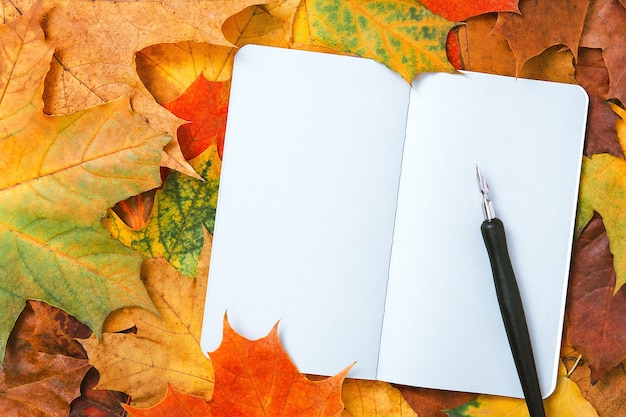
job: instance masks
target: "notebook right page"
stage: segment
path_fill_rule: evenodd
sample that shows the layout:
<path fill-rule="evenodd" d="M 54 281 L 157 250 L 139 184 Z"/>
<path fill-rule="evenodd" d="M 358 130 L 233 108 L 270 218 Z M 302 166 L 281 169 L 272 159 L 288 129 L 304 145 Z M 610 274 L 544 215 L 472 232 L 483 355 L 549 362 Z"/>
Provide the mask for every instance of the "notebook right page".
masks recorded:
<path fill-rule="evenodd" d="M 489 262 L 480 231 L 483 218 L 475 168 L 477 163 L 489 183 L 497 215 L 505 224 L 510 252 L 527 316 L 543 395 L 548 396 L 555 388 L 588 101 L 586 94 L 577 86 L 471 73 L 457 74 L 420 74 L 412 88 L 403 160 L 378 375 L 379 379 L 409 385 L 519 397 L 523 397 L 498 307 Z"/>

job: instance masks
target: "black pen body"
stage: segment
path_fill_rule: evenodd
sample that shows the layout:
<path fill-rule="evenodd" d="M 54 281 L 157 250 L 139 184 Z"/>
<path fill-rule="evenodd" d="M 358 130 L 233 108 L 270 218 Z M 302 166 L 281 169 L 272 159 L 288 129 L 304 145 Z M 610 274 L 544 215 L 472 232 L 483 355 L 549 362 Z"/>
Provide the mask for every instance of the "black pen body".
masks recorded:
<path fill-rule="evenodd" d="M 505 230 L 502 221 L 496 218 L 482 222 L 481 230 L 490 260 L 497 297 L 506 332 L 529 411 L 531 417 L 545 417 L 545 413 L 529 334 L 521 297 L 508 251 Z"/>

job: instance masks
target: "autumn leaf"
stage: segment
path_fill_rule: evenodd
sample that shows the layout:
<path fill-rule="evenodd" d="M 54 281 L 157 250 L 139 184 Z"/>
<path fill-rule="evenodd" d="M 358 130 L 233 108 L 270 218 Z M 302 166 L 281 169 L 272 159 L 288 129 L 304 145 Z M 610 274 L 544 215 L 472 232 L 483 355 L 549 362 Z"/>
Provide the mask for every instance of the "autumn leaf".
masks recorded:
<path fill-rule="evenodd" d="M 83 352 L 77 357 L 67 354 L 54 341 L 50 341 L 52 334 L 62 334 L 67 337 L 80 335 L 84 329 L 78 329 L 81 325 L 70 318 L 66 321 L 58 322 L 50 321 L 40 308 L 37 312 L 28 304 L 17 321 L 14 329 L 8 341 L 5 358 L 0 371 L 0 415 L 7 416 L 50 417 L 69 414 L 70 402 L 80 395 L 79 387 L 82 379 L 90 368 Z M 47 324 L 47 331 L 38 328 L 43 321 Z M 44 345 L 46 349 L 39 349 Z"/>
<path fill-rule="evenodd" d="M 438 14 L 451 21 L 460 22 L 472 17 L 494 12 L 518 12 L 518 0 L 457 0 L 453 1 L 449 0 L 422 0 L 420 2 L 434 13 Z"/>
<path fill-rule="evenodd" d="M 421 3 L 405 0 L 393 0 L 389 1 L 375 0 L 355 0 L 340 2 L 329 0 L 305 0 L 306 19 L 297 19 L 294 25 L 294 39 L 305 44 L 310 36 L 310 42 L 379 61 L 398 73 L 410 83 L 418 73 L 434 71 L 453 72 L 454 69 L 447 60 L 445 45 L 448 32 L 455 24 L 429 11 Z"/>
<path fill-rule="evenodd" d="M 388 383 L 380 381 L 362 380 L 357 380 L 349 379 L 344 382 L 343 387 L 342 399 L 345 405 L 342 417 L 378 417 L 389 416 L 418 417 L 418 415 L 411 407 L 402 396 L 401 392 Z"/>
<path fill-rule="evenodd" d="M 135 52 L 154 44 L 188 41 L 203 42 L 231 46 L 222 34 L 221 26 L 226 18 L 239 11 L 258 2 L 254 0 L 208 0 L 179 2 L 175 0 L 118 2 L 100 1 L 93 2 L 76 0 L 49 0 L 44 3 L 46 18 L 45 33 L 56 45 L 55 59 L 47 80 L 46 97 L 46 111 L 53 114 L 69 113 L 109 101 L 124 95 L 131 95 L 133 109 L 146 117 L 154 128 L 165 130 L 173 136 L 179 124 L 178 120 L 155 103 L 140 81 L 134 69 Z M 27 9 L 34 0 L 3 0 L 4 8 L 15 13 Z"/>
<path fill-rule="evenodd" d="M 125 417 L 126 413 L 121 405 L 130 401 L 129 396 L 122 392 L 106 390 L 98 390 L 94 389 L 99 379 L 99 373 L 93 366 L 87 373 L 80 386 L 81 396 L 72 401 L 70 409 L 69 417 Z"/>
<path fill-rule="evenodd" d="M 548 416 L 567 416 L 590 417 L 597 417 L 598 415 L 595 410 L 584 398 L 579 388 L 568 376 L 564 365 L 561 363 L 559 369 L 559 375 L 557 381 L 557 386 L 555 392 L 548 398 L 544 402 L 545 409 Z M 446 413 L 449 417 L 471 417 L 488 415 L 494 417 L 503 417 L 515 415 L 521 417 L 528 417 L 529 415 L 525 400 L 512 398 L 484 395 L 480 395 L 477 399 L 451 410 L 447 410 Z"/>
<path fill-rule="evenodd" d="M 626 414 L 626 403 L 624 400 L 624 393 L 626 390 L 626 372 L 623 364 L 614 368 L 610 371 L 600 380 L 592 384 L 590 376 L 591 370 L 585 361 L 580 359 L 578 352 L 574 351 L 570 351 L 564 356 L 564 360 L 571 374 L 570 377 L 579 387 L 584 396 L 595 409 L 600 416 L 621 416 Z"/>
<path fill-rule="evenodd" d="M 201 267 L 195 279 L 189 279 L 180 275 L 163 260 L 153 259 L 146 261 L 142 270 L 147 290 L 159 313 L 158 317 L 142 309 L 128 308 L 114 312 L 105 324 L 105 330 L 101 344 L 94 337 L 80 341 L 88 354 L 90 362 L 99 370 L 101 378 L 96 388 L 120 391 L 131 394 L 133 406 L 151 406 L 165 395 L 168 383 L 176 385 L 186 392 L 210 399 L 213 391 L 213 369 L 199 345 L 208 273 L 208 258 L 211 250 L 208 242 L 202 257 Z M 136 328 L 136 332 L 119 332 L 130 328 Z"/>
<path fill-rule="evenodd" d="M 513 13 L 499 13 L 497 23 L 494 29 L 494 33 L 504 36 L 510 45 L 516 58 L 517 64 L 516 66 L 518 73 L 529 59 L 556 45 L 564 45 L 572 52 L 575 59 L 577 59 L 578 47 L 590 0 L 521 0 L 519 4 L 521 14 Z"/>
<path fill-rule="evenodd" d="M 128 226 L 113 212 L 109 211 L 102 224 L 110 231 L 111 235 L 124 244 L 150 257 L 162 257 L 183 274 L 189 277 L 196 275 L 199 256 L 205 240 L 203 230 L 213 231 L 217 201 L 217 193 L 221 163 L 216 146 L 212 146 L 190 163 L 206 180 L 201 181 L 176 172 L 171 172 L 166 181 L 162 190 L 156 193 L 153 212 L 146 226 L 139 230 L 134 230 Z"/>
<path fill-rule="evenodd" d="M 622 103 L 626 103 L 626 56 L 623 49 L 623 35 L 626 30 L 626 8 L 616 0 L 591 0 L 580 45 L 584 47 L 601 49 L 608 73 L 610 83 L 606 98 L 618 98 Z"/>
<path fill-rule="evenodd" d="M 177 43 L 151 45 L 138 52 L 136 57 L 137 71 L 139 76 L 143 83 L 159 104 L 172 101 L 181 95 L 202 75 L 209 81 L 225 81 L 231 79 L 234 54 L 236 50 L 231 47 L 186 41 Z"/>
<path fill-rule="evenodd" d="M 139 77 L 148 90 L 160 104 L 175 100 L 202 74 L 208 81 L 225 81 L 230 79 L 232 73 L 233 59 L 238 48 L 197 42 L 187 41 L 183 42 L 151 45 L 138 52 L 136 60 Z M 281 0 L 262 5 L 248 7 L 225 20 L 222 30 L 229 42 L 238 47 L 250 43 L 281 47 L 291 47 L 292 28 L 294 17 L 300 0 Z"/>
<path fill-rule="evenodd" d="M 587 226 L 574 246 L 573 258 L 570 277 L 567 308 L 569 323 L 567 330 L 567 341 L 581 353 L 591 369 L 591 381 L 595 382 L 602 378 L 606 373 L 626 358 L 626 324 L 623 319 L 626 314 L 626 287 L 622 287 L 614 296 L 615 280 L 615 271 L 613 267 L 613 257 L 609 250 L 609 242 L 601 219 L 597 214 Z"/>
<path fill-rule="evenodd" d="M 175 111 L 178 116 L 191 121 L 190 125 L 184 125 L 178 133 L 189 158 L 203 152 L 189 163 L 205 180 L 201 181 L 176 172 L 171 172 L 162 189 L 156 192 L 152 215 L 144 228 L 135 230 L 124 222 L 116 213 L 109 211 L 103 223 L 113 236 L 125 244 L 150 257 L 163 257 L 173 266 L 187 276 L 195 276 L 198 257 L 204 242 L 203 227 L 212 234 L 217 202 L 217 195 L 221 166 L 220 152 L 223 146 L 223 139 L 229 95 L 229 82 L 209 82 L 202 76 L 182 95 L 177 100 L 164 104 Z"/>
<path fill-rule="evenodd" d="M 521 69 L 517 68 L 514 55 L 505 39 L 499 35 L 492 33 L 496 22 L 496 17 L 492 15 L 483 15 L 469 19 L 465 25 L 460 25 L 451 32 L 449 42 L 458 42 L 460 69 L 501 75 L 516 76 L 524 78 L 552 81 L 575 84 L 573 56 L 569 50 L 563 51 L 560 46 L 549 48 L 538 55 L 527 60 Z"/>
<path fill-rule="evenodd" d="M 602 216 L 610 244 L 610 250 L 614 258 L 614 266 L 616 274 L 616 280 L 614 294 L 626 283 L 626 238 L 624 234 L 626 230 L 626 218 L 621 214 L 626 201 L 626 185 L 624 181 L 626 177 L 626 161 L 608 154 L 597 154 L 589 158 L 584 156 L 583 165 L 583 170 L 580 189 L 579 212 L 577 218 L 577 234 L 590 221 L 595 211 Z"/>
<path fill-rule="evenodd" d="M 230 81 L 216 82 L 210 82 L 201 74 L 195 82 L 177 99 L 162 105 L 179 118 L 190 122 L 179 127 L 177 135 L 184 157 L 188 160 L 194 159 L 206 150 L 209 146 L 213 145 L 217 147 L 218 154 L 221 160 L 223 152 L 226 123 L 230 93 Z"/>
<path fill-rule="evenodd" d="M 66 116 L 48 117 L 41 114 L 43 82 L 53 51 L 39 26 L 39 12 L 32 11 L 0 29 L 4 65 L 0 69 L 0 82 L 4 93 L 0 99 L 0 128 L 4 132 L 0 144 L 0 165 L 4 174 L 0 178 L 0 251 L 3 257 L 0 279 L 0 302 L 3 306 L 0 318 L 0 357 L 4 356 L 4 348 L 9 333 L 27 298 L 41 300 L 67 311 L 100 335 L 103 321 L 112 310 L 131 305 L 154 309 L 137 272 L 143 257 L 111 238 L 100 222 L 105 210 L 119 200 L 160 185 L 159 165 L 162 148 L 170 138 L 151 129 L 142 118 L 131 111 L 127 100 L 122 99 Z"/>
<path fill-rule="evenodd" d="M 179 417 L 283 417 L 330 416 L 339 417 L 342 412 L 341 392 L 342 384 L 350 367 L 332 377 L 316 381 L 311 381 L 301 374 L 283 349 L 278 338 L 277 325 L 266 337 L 253 341 L 248 340 L 236 333 L 225 318 L 223 340 L 217 350 L 209 354 L 215 369 L 215 386 L 212 399 L 205 403 L 199 398 L 181 394 L 174 389 L 170 389 L 167 396 L 158 404 L 148 409 L 141 409 L 134 407 L 125 407 L 133 417 L 145 417 L 165 415 Z"/>
<path fill-rule="evenodd" d="M 609 75 L 600 49 L 580 48 L 578 61 L 575 74 L 577 82 L 585 89 L 589 96 L 589 109 L 585 145 L 585 155 L 589 156 L 598 153 L 609 153 L 618 157 L 624 157 L 623 151 L 618 141 L 615 125 L 618 116 L 611 108 L 607 101 L 609 86 Z"/>
<path fill-rule="evenodd" d="M 301 0 L 283 0 L 281 1 L 249 7 L 234 15 L 228 18 L 222 26 L 222 30 L 226 38 L 233 44 L 239 47 L 249 44 L 254 44 L 279 47 L 288 48 L 292 45 L 292 37 L 294 17 Z"/>
<path fill-rule="evenodd" d="M 440 417 L 444 414 L 441 411 L 454 408 L 463 404 L 474 400 L 477 396 L 477 394 L 420 388 L 405 386 L 397 386 L 403 396 L 409 404 L 417 413 L 420 417 Z"/>

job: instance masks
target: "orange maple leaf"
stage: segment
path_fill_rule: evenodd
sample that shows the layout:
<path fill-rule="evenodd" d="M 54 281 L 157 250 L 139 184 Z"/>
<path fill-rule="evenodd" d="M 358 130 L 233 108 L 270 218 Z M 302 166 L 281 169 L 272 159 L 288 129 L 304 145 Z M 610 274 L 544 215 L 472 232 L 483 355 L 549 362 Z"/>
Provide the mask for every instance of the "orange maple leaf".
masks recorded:
<path fill-rule="evenodd" d="M 126 410 L 134 417 L 150 417 L 166 415 L 170 417 L 262 417 L 317 416 L 340 417 L 344 407 L 341 398 L 341 388 L 350 366 L 335 376 L 313 382 L 300 373 L 279 342 L 277 324 L 265 338 L 251 341 L 236 333 L 225 318 L 222 343 L 217 350 L 209 354 L 214 366 L 215 376 L 215 386 L 212 399 L 207 402 L 196 396 L 184 394 L 169 386 L 167 396 L 153 407 L 142 409 L 125 405 Z"/>
<path fill-rule="evenodd" d="M 185 159 L 190 160 L 196 157 L 206 150 L 211 144 L 217 144 L 218 152 L 220 159 L 223 152 L 227 113 L 230 94 L 230 80 L 217 82 L 213 82 L 206 79 L 202 73 L 196 80 L 181 96 L 174 100 L 163 104 L 164 107 L 178 117 L 190 122 L 179 127 L 177 133 L 178 140 Z"/>

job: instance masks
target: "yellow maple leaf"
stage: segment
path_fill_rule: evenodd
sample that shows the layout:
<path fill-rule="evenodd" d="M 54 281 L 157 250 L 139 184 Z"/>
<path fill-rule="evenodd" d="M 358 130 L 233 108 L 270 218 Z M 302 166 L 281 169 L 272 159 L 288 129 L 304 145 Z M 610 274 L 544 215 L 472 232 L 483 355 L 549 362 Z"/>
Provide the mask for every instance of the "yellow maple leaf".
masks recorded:
<path fill-rule="evenodd" d="M 181 1 L 172 0 L 154 1 L 121 1 L 46 0 L 42 3 L 47 20 L 44 30 L 48 39 L 55 43 L 56 49 L 45 92 L 46 112 L 56 114 L 65 114 L 103 103 L 123 95 L 129 95 L 134 110 L 145 116 L 154 128 L 165 131 L 174 137 L 180 121 L 158 105 L 144 87 L 135 71 L 135 52 L 154 44 L 187 41 L 204 42 L 231 46 L 221 33 L 221 26 L 228 17 L 251 5 L 258 4 L 258 0 L 215 0 Z M 34 0 L 1 0 L 6 14 L 18 14 L 30 7 Z"/>
<path fill-rule="evenodd" d="M 293 19 L 301 0 L 283 0 L 275 2 L 248 7 L 227 19 L 221 27 L 225 36 L 235 47 L 188 41 L 183 42 L 151 45 L 137 52 L 137 71 L 144 84 L 160 104 L 177 99 L 201 74 L 209 81 L 223 81 L 231 78 L 234 55 L 239 47 L 249 43 L 288 48 L 293 46 L 291 39 Z"/>
<path fill-rule="evenodd" d="M 187 393 L 210 399 L 213 391 L 213 367 L 200 348 L 200 338 L 206 289 L 208 277 L 208 260 L 211 244 L 210 234 L 205 233 L 205 243 L 196 279 L 190 279 L 179 274 L 162 259 L 151 259 L 145 263 L 142 272 L 147 290 L 161 318 L 142 309 L 126 308 L 113 313 L 105 322 L 103 338 L 101 344 L 93 337 L 80 341 L 87 352 L 91 364 L 99 370 L 101 378 L 96 388 L 122 391 L 131 395 L 133 406 L 146 407 L 156 404 L 167 393 L 167 383 L 172 384 Z M 136 328 L 136 333 L 116 333 L 130 328 Z"/>

